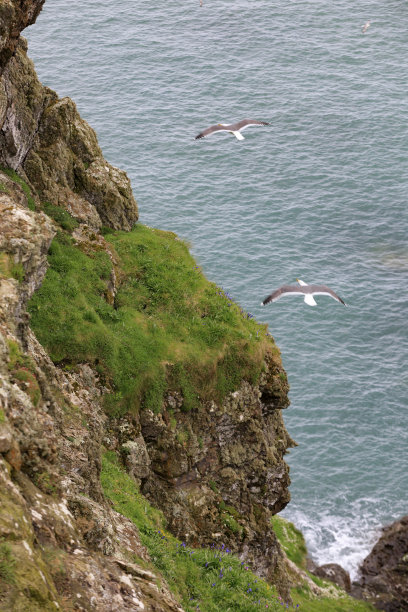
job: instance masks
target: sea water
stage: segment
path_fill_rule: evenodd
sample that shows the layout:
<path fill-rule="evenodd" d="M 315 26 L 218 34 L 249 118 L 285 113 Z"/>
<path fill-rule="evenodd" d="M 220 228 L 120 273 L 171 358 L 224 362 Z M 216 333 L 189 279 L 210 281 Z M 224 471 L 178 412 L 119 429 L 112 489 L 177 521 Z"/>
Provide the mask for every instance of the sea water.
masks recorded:
<path fill-rule="evenodd" d="M 298 445 L 287 457 L 291 470 L 291 501 L 283 514 L 304 531 L 311 556 L 319 563 L 338 562 L 355 575 L 358 564 L 371 548 L 381 526 L 407 513 L 408 272 L 407 215 L 408 175 L 408 61 L 408 2 L 401 0 L 328 1 L 324 0 L 202 0 L 156 2 L 121 0 L 102 4 L 96 1 L 46 2 L 35 26 L 24 31 L 42 83 L 75 100 L 81 114 L 95 128 L 106 159 L 129 173 L 139 206 L 141 223 L 174 231 L 187 240 L 206 275 L 233 295 L 242 307 L 267 324 L 281 350 L 290 385 L 291 406 L 284 414 L 286 426 Z M 259 302 L 279 285 L 295 283 L 298 277 L 308 283 L 327 283 L 349 304 L 347 308 L 327 297 L 317 297 L 318 307 L 308 307 L 300 297 L 285 298 L 262 309 Z M 197 142 L 193 137 L 211 124 L 232 122 L 248 117 L 270 122 L 270 127 L 246 129 L 242 143 L 225 132 Z M 360 28 L 369 18 L 372 22 L 364 35 Z"/>

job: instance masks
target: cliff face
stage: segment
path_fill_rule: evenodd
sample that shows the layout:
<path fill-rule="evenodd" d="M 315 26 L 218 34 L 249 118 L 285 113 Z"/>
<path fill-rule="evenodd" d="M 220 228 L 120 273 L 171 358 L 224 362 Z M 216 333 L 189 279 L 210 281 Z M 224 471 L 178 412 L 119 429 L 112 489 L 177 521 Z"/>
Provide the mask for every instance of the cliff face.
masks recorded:
<path fill-rule="evenodd" d="M 85 309 L 83 315 L 91 330 L 105 319 L 113 326 L 118 317 L 126 317 L 126 290 L 144 275 L 126 271 L 119 254 L 119 245 L 105 230 L 130 230 L 139 217 L 127 175 L 104 161 L 94 131 L 79 117 L 74 103 L 68 97 L 60 100 L 54 92 L 40 84 L 18 31 L 35 20 L 43 1 L 5 2 L 0 15 L 0 130 L 0 308 L 0 559 L 8 568 L 9 580 L 1 574 L 0 610 L 33 610 L 77 609 L 84 610 L 182 610 L 161 577 L 141 567 L 151 559 L 135 524 L 113 510 L 103 494 L 100 478 L 102 452 L 114 451 L 145 497 L 164 512 L 171 532 L 193 546 L 210 546 L 222 541 L 286 594 L 289 586 L 286 562 L 270 524 L 270 517 L 288 504 L 288 469 L 283 457 L 291 441 L 282 422 L 281 409 L 288 407 L 287 382 L 274 341 L 266 336 L 255 352 L 260 365 L 257 377 L 246 376 L 215 397 L 193 394 L 194 400 L 187 409 L 187 382 L 172 383 L 172 371 L 179 363 L 160 363 L 162 378 L 160 393 L 148 402 L 149 388 L 145 389 L 139 408 L 118 412 L 106 410 L 106 397 L 114 398 L 119 395 L 108 357 L 105 366 L 102 359 L 110 347 L 87 349 L 87 357 L 51 359 L 45 330 L 42 346 L 30 326 L 27 303 L 44 283 L 52 240 L 57 237 L 61 249 L 66 248 L 91 265 L 102 262 L 97 283 L 98 316 Z M 215 373 L 239 366 L 227 352 L 227 342 L 212 366 Z M 48 272 L 64 284 L 70 262 L 61 258 Z M 199 320 L 211 321 L 211 301 L 224 299 L 211 294 L 205 306 L 195 305 Z M 142 313 L 154 303 L 147 293 L 137 315 L 141 327 L 150 325 Z M 47 324 L 50 334 L 65 324 L 62 312 Z M 159 241 L 178 241 L 158 234 L 158 249 L 165 253 L 170 244 Z M 244 352 L 250 341 L 238 341 Z M 138 253 L 150 247 L 138 243 Z M 46 300 L 35 308 L 48 309 Z M 211 293 L 199 278 L 200 287 Z"/>
<path fill-rule="evenodd" d="M 20 32 L 26 27 L 34 23 L 43 5 L 45 0 L 3 0 L 0 7 L 0 76 L 8 62 L 14 53 L 19 40 Z"/>

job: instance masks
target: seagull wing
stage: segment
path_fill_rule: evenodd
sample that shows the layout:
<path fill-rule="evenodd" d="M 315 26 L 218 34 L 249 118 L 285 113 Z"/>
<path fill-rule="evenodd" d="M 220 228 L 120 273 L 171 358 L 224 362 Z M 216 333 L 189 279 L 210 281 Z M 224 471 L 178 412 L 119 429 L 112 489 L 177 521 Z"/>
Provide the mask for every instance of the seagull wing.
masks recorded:
<path fill-rule="evenodd" d="M 239 131 L 251 126 L 262 125 L 271 125 L 271 124 L 267 122 L 249 119 L 245 119 L 236 123 L 228 127 L 233 128 L 233 131 Z"/>
<path fill-rule="evenodd" d="M 300 295 L 304 296 L 305 293 L 306 292 L 299 287 L 295 286 L 284 285 L 269 295 L 265 298 L 261 305 L 265 305 L 271 302 L 277 301 L 277 300 L 286 295 Z"/>
<path fill-rule="evenodd" d="M 328 287 L 324 285 L 309 285 L 310 292 L 314 295 L 328 295 L 337 301 L 343 304 L 343 305 L 347 305 L 346 304 L 333 290 Z"/>
<path fill-rule="evenodd" d="M 195 138 L 196 139 L 200 139 L 205 137 L 217 131 L 228 131 L 231 126 L 227 126 L 219 124 L 210 127 L 204 130 L 198 134 Z"/>

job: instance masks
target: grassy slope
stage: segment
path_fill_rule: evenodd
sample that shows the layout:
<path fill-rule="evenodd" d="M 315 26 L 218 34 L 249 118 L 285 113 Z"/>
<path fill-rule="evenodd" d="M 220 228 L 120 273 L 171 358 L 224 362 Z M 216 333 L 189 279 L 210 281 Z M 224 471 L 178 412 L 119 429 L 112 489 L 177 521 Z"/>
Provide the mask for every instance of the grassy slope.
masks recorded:
<path fill-rule="evenodd" d="M 122 280 L 113 306 L 106 299 L 112 267 L 108 254 L 98 246 L 86 252 L 75 245 L 67 230 L 61 231 L 54 240 L 49 251 L 49 268 L 42 286 L 34 295 L 29 305 L 32 328 L 55 362 L 70 367 L 84 360 L 95 365 L 113 392 L 108 398 L 113 414 L 135 409 L 142 405 L 159 411 L 166 387 L 181 391 L 184 398 L 184 409 L 188 409 L 200 400 L 221 399 L 229 392 L 237 388 L 243 378 L 255 383 L 263 366 L 265 350 L 276 350 L 266 332 L 266 326 L 257 323 L 214 284 L 206 280 L 185 245 L 175 234 L 137 225 L 132 232 L 110 232 L 106 237 L 118 255 L 119 267 L 115 272 Z M 67 219 L 58 221 L 67 227 Z"/>

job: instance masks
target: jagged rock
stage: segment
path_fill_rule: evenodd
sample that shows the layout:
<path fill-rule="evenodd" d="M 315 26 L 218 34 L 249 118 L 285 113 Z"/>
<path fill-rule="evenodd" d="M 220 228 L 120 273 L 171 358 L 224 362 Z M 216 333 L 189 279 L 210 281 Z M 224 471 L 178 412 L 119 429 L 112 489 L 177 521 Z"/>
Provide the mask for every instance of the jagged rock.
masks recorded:
<path fill-rule="evenodd" d="M 26 56 L 27 46 L 25 39 L 21 38 L 14 56 L 7 65 L 1 81 L 7 98 L 5 115 L 0 134 L 0 159 L 2 165 L 16 169 L 22 164 L 32 146 L 41 116 L 51 100 L 56 98 L 56 94 L 47 88 L 44 88 L 35 76 L 34 66 L 31 60 Z"/>
<path fill-rule="evenodd" d="M 34 23 L 37 17 L 40 12 L 45 0 L 28 0 L 24 1 L 18 0 L 2 0 L 0 8 L 0 77 L 8 61 L 14 53 L 19 40 L 20 32 L 29 25 Z"/>
<path fill-rule="evenodd" d="M 385 528 L 384 527 L 382 535 L 360 567 L 360 577 L 352 586 L 352 594 L 356 597 L 367 599 L 377 608 L 389 612 L 403 612 L 408 610 L 408 514 Z"/>
<path fill-rule="evenodd" d="M 343 568 L 339 565 L 335 563 L 330 563 L 319 566 L 315 566 L 313 570 L 311 570 L 313 574 L 319 577 L 330 581 L 338 585 L 344 590 L 350 594 L 351 588 L 351 582 L 349 573 Z"/>
<path fill-rule="evenodd" d="M 121 445 L 121 451 L 125 458 L 125 463 L 128 471 L 135 479 L 140 486 L 141 480 L 149 475 L 149 469 L 151 462 L 144 439 L 140 434 L 135 440 L 130 440 Z"/>
<path fill-rule="evenodd" d="M 0 453 L 7 453 L 11 449 L 13 441 L 13 434 L 10 427 L 5 424 L 0 424 Z"/>
<path fill-rule="evenodd" d="M 118 229 L 130 230 L 138 218 L 138 209 L 131 190 L 130 182 L 125 172 L 112 166 L 104 159 L 94 131 L 80 116 L 73 101 L 69 98 L 59 99 L 56 93 L 39 82 L 32 63 L 26 55 L 27 45 L 25 39 L 20 39 L 15 55 L 9 62 L 2 78 L 0 92 L 0 115 L 1 120 L 0 141 L 0 163 L 18 171 L 36 191 L 41 200 L 63 207 L 81 222 L 85 222 L 97 230 L 102 224 Z"/>
<path fill-rule="evenodd" d="M 171 395 L 166 400 L 176 426 L 174 432 L 166 408 L 161 415 L 145 410 L 140 415 L 141 430 L 151 461 L 150 471 L 142 482 L 142 491 L 153 503 L 162 509 L 173 532 L 184 540 L 193 544 L 210 545 L 216 540 L 221 540 L 233 550 L 252 563 L 259 574 L 277 581 L 282 568 L 282 553 L 269 523 L 270 515 L 283 509 L 289 500 L 288 486 L 289 482 L 288 469 L 283 459 L 286 449 L 293 444 L 284 427 L 279 406 L 281 402 L 287 406 L 287 397 L 280 386 L 268 385 L 268 408 L 262 402 L 263 390 L 243 382 L 239 390 L 230 395 L 221 406 L 212 403 L 186 413 Z M 269 365 L 271 376 L 275 375 L 279 362 L 274 367 L 272 358 Z M 268 383 L 264 378 L 262 384 L 264 390 Z"/>

